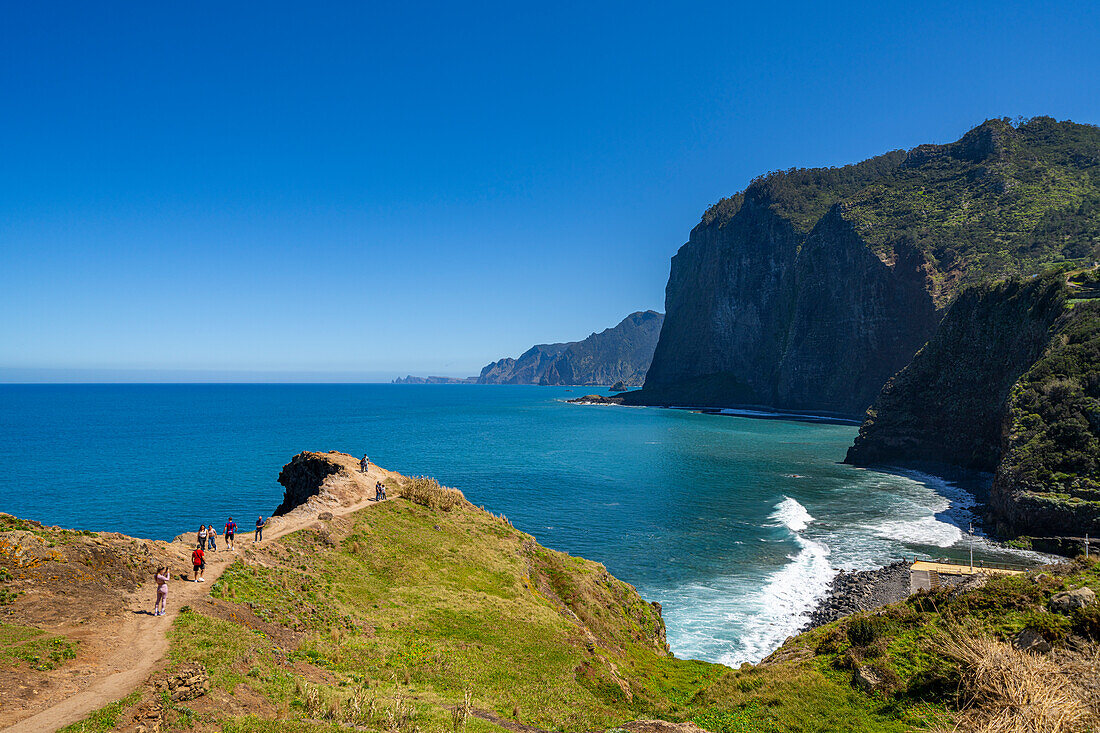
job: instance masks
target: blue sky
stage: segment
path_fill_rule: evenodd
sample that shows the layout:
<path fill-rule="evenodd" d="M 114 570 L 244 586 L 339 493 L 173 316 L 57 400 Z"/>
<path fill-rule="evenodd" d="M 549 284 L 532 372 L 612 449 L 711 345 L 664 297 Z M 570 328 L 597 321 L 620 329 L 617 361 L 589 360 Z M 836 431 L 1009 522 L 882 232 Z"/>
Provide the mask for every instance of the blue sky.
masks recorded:
<path fill-rule="evenodd" d="M 9 5 L 0 29 L 0 379 L 192 378 L 385 379 L 401 374 L 474 374 L 491 359 L 517 354 L 535 342 L 579 339 L 639 309 L 661 309 L 669 261 L 707 205 L 744 187 L 757 173 L 794 166 L 840 165 L 892 149 L 952 140 L 987 117 L 1044 115 L 1100 123 L 1100 3 L 859 3 L 549 3 L 534 9 L 522 3 L 40 3 Z"/>

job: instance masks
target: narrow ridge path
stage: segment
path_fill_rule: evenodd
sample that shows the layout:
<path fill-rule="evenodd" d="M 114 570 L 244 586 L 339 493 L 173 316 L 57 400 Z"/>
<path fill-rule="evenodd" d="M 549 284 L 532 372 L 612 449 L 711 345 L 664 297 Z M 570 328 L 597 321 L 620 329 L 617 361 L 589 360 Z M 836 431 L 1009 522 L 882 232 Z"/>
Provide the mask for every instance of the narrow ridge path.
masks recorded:
<path fill-rule="evenodd" d="M 139 687 L 165 657 L 169 646 L 167 634 L 181 607 L 207 595 L 210 587 L 252 541 L 249 533 L 239 533 L 236 543 L 238 548 L 233 553 L 224 548 L 224 537 L 220 537 L 223 549 L 207 554 L 206 583 L 199 583 L 175 576 L 171 580 L 166 615 L 162 617 L 152 616 L 151 611 L 154 594 L 147 584 L 130 598 L 129 612 L 117 634 L 114 653 L 99 664 L 101 675 L 84 689 L 27 718 L 23 719 L 4 729 L 3 733 L 51 733 L 83 719 L 92 712 L 127 695 Z M 351 505 L 315 506 L 306 513 L 295 511 L 283 516 L 270 518 L 264 532 L 264 544 L 318 522 L 317 514 L 325 510 L 339 517 L 380 503 L 370 498 Z M 373 465 L 366 479 L 383 480 L 397 475 Z M 190 553 L 190 549 L 180 546 L 181 557 Z"/>

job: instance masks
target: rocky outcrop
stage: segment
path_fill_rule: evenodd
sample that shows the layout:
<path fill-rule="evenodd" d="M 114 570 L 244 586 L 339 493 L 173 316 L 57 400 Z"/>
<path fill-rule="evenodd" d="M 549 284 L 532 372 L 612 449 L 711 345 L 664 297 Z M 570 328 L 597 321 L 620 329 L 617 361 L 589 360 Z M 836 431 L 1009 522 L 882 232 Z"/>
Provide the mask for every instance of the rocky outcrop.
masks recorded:
<path fill-rule="evenodd" d="M 587 405 L 623 405 L 623 398 L 620 396 L 609 396 L 594 394 L 593 394 L 567 400 L 568 403 Z"/>
<path fill-rule="evenodd" d="M 304 452 L 296 455 L 282 469 L 277 480 L 284 488 L 284 499 L 274 512 L 274 516 L 281 516 L 304 504 L 311 498 L 320 495 L 326 481 L 330 476 L 349 473 L 343 461 L 337 460 L 335 452 L 329 453 Z"/>
<path fill-rule="evenodd" d="M 915 356 L 911 363 L 887 382 L 869 410 L 845 461 L 857 465 L 935 462 L 993 472 L 999 462 L 1007 398 L 1014 384 L 1043 352 L 1053 335 L 1052 327 L 1064 310 L 1064 290 L 1060 277 L 1012 281 L 986 286 L 975 286 L 963 291 L 926 346 Z"/>
<path fill-rule="evenodd" d="M 487 365 L 476 380 L 480 384 L 593 385 L 621 382 L 625 385 L 637 386 L 642 384 L 652 359 L 663 321 L 663 315 L 652 311 L 632 313 L 614 327 L 591 335 L 582 341 L 566 343 L 536 345 L 516 359 L 506 358 Z"/>
<path fill-rule="evenodd" d="M 1056 593 L 1051 597 L 1050 604 L 1051 610 L 1059 613 L 1068 614 L 1096 603 L 1096 593 L 1087 587 L 1079 588 Z"/>

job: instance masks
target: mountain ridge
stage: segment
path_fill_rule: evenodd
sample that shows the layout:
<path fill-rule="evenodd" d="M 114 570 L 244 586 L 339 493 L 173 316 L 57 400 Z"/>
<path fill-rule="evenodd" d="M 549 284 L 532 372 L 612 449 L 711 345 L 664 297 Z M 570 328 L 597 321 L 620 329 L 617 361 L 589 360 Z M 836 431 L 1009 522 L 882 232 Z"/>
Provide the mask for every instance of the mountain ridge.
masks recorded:
<path fill-rule="evenodd" d="M 545 386 L 613 384 L 619 382 L 634 386 L 642 384 L 650 364 L 664 318 L 662 314 L 651 310 L 632 313 L 613 327 L 591 334 L 581 341 L 536 345 L 515 359 L 505 358 L 488 364 L 477 378 L 478 384 L 536 384 Z"/>
<path fill-rule="evenodd" d="M 853 165 L 824 169 L 792 169 L 755 178 L 746 189 L 709 207 L 672 261 L 666 295 L 666 319 L 643 390 L 626 398 L 633 404 L 723 406 L 746 404 L 860 416 L 887 380 L 908 363 L 934 331 L 961 286 L 1033 271 L 1066 259 L 1095 258 L 1100 247 L 1100 128 L 1038 116 L 1016 127 L 1006 120 L 986 120 L 953 143 L 890 152 Z"/>

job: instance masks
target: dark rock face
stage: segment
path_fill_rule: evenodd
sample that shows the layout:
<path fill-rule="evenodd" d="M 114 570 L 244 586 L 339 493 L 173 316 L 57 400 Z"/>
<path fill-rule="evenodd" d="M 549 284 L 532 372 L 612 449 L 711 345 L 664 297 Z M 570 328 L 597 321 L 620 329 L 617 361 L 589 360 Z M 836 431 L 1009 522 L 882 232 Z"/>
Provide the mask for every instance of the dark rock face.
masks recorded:
<path fill-rule="evenodd" d="M 283 501 L 274 512 L 275 516 L 283 515 L 303 504 L 311 497 L 319 494 L 322 484 L 327 477 L 345 470 L 344 466 L 326 454 L 313 452 L 303 452 L 293 457 L 290 462 L 283 467 L 277 480 L 285 488 Z"/>
<path fill-rule="evenodd" d="M 728 223 L 718 220 L 695 227 L 688 241 L 673 258 L 666 294 L 666 317 L 643 390 L 657 400 L 681 401 L 692 404 L 769 403 L 775 399 L 776 371 L 784 350 L 786 332 L 793 308 L 795 260 L 803 238 L 788 221 L 754 198 L 748 198 Z"/>
<path fill-rule="evenodd" d="M 568 400 L 567 402 L 576 404 L 589 405 L 622 405 L 623 401 L 622 397 L 614 396 L 607 396 L 596 394 L 592 394 Z"/>
<path fill-rule="evenodd" d="M 796 270 L 795 304 L 776 380 L 775 405 L 787 409 L 814 409 L 846 414 L 869 406 L 883 383 L 905 365 L 932 333 L 941 315 L 932 302 L 930 268 L 921 253 L 910 247 L 896 247 L 894 263 L 888 264 L 875 255 L 843 215 L 837 205 L 811 230 L 799 255 Z"/>
<path fill-rule="evenodd" d="M 931 339 L 910 364 L 887 382 L 866 416 L 854 445 L 849 449 L 845 462 L 862 465 L 927 461 L 951 464 L 986 471 L 994 471 L 1000 456 L 1006 400 L 1017 379 L 1040 357 L 1053 335 L 1051 329 L 1064 307 L 1063 289 L 1057 277 L 1026 281 L 1014 280 L 991 286 L 976 286 L 963 291 Z"/>
<path fill-rule="evenodd" d="M 641 397 L 665 404 L 712 406 L 751 404 L 790 410 L 812 410 L 852 415 L 865 409 L 885 380 L 903 366 L 932 332 L 940 316 L 931 298 L 927 264 L 919 253 L 910 249 L 890 265 L 876 256 L 835 206 L 805 236 L 764 204 L 748 197 L 740 210 L 726 225 L 700 225 L 674 259 L 665 298 L 668 314 Z"/>
<path fill-rule="evenodd" d="M 641 385 L 648 368 L 663 324 L 663 315 L 652 311 L 633 313 L 614 327 L 592 335 L 579 342 L 537 345 L 516 359 L 507 358 L 487 365 L 476 380 L 480 384 L 531 384 L 546 385 L 607 384 L 622 382 L 627 385 Z"/>

